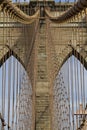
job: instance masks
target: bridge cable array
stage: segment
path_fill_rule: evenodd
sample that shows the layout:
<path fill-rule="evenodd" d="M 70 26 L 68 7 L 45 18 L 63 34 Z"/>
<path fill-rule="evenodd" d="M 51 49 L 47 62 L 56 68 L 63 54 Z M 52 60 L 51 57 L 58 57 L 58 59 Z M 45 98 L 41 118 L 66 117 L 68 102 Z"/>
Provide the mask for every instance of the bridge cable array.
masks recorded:
<path fill-rule="evenodd" d="M 26 14 L 21 11 L 22 7 L 19 3 L 19 9 L 12 3 L 7 0 L 5 1 L 1 1 L 1 6 L 3 13 L 3 24 L 1 24 L 1 29 L 0 27 L 1 32 L 3 32 L 0 38 L 3 42 L 3 45 L 0 46 L 1 53 L 3 54 L 2 61 L 0 61 L 0 66 L 3 65 L 2 68 L 2 102 L 1 107 L 2 105 L 1 115 L 2 115 L 1 119 L 5 120 L 6 124 L 7 124 L 4 128 L 7 127 L 8 130 L 12 129 L 16 130 L 21 129 L 28 129 L 26 128 L 32 129 L 32 124 L 36 122 L 32 121 L 34 120 L 32 109 L 32 107 L 34 111 L 32 100 L 33 100 L 32 95 L 32 90 L 31 83 L 33 87 L 33 78 L 34 76 L 32 71 L 34 70 L 34 60 L 32 65 L 31 63 L 32 61 L 35 57 L 35 43 L 34 45 L 35 37 L 37 32 L 38 24 L 38 20 L 36 21 L 37 17 L 38 19 L 38 14 L 34 17 L 26 15 Z M 51 35 L 52 31 L 51 23 L 48 18 L 49 23 L 48 24 L 47 31 L 46 35 L 48 36 L 48 40 L 50 45 L 49 50 L 53 53 L 51 54 L 50 52 L 49 64 L 51 59 L 52 63 L 52 67 L 53 65 L 52 72 L 51 76 L 52 80 L 51 83 L 55 78 L 59 72 L 59 76 L 57 77 L 55 82 L 58 81 L 56 84 L 56 88 L 54 88 L 53 102 L 51 103 L 54 110 L 53 113 L 53 126 L 57 130 L 62 128 L 66 129 L 66 128 L 70 130 L 71 128 L 75 129 L 73 128 L 79 129 L 80 127 L 84 127 L 84 125 L 82 126 L 82 123 L 86 122 L 85 113 L 81 113 L 76 111 L 80 109 L 80 104 L 82 105 L 85 110 L 86 108 L 86 95 L 85 90 L 86 92 L 84 77 L 84 69 L 81 64 L 82 63 L 86 68 L 85 56 L 86 58 L 86 53 L 83 49 L 87 46 L 83 44 L 84 42 L 84 36 L 86 33 L 85 29 L 86 25 L 83 24 L 80 20 L 79 15 L 77 18 L 78 25 L 77 23 L 73 23 L 70 27 L 70 32 L 68 32 L 65 25 L 63 26 L 59 24 L 58 23 L 57 30 L 58 28 L 57 33 L 59 39 L 53 39 L 52 34 Z M 87 7 L 85 7 L 86 3 L 85 4 L 86 0 L 81 0 L 77 2 L 77 4 L 72 7 L 64 14 L 67 14 L 65 18 L 64 15 L 59 16 L 60 18 L 56 17 L 51 19 L 55 22 L 56 18 L 56 22 L 60 23 L 64 21 L 66 21 L 70 18 L 74 17 L 76 15 L 81 11 Z M 63 74 L 59 71 L 61 67 L 64 62 L 63 60 L 66 54 L 68 55 L 67 53 L 69 53 L 69 57 L 73 54 L 80 62 L 80 67 L 78 67 L 78 64 L 74 58 L 74 63 L 73 61 L 73 57 L 68 63 L 68 91 L 67 88 L 64 82 Z M 56 55 L 56 49 L 55 44 L 59 46 L 63 46 L 63 48 L 60 54 Z M 11 55 L 16 56 L 14 57 L 20 61 L 18 62 L 16 59 L 16 64 L 14 58 L 8 60 L 8 64 L 7 66 L 5 62 Z M 8 21 L 12 18 L 17 20 L 21 23 L 12 23 Z M 29 73 L 30 79 L 31 77 L 31 82 L 30 82 L 26 73 L 25 74 L 25 70 Z M 78 11 L 76 14 L 74 11 L 74 6 Z M 65 35 L 66 39 L 62 38 L 62 34 Z M 22 68 L 19 62 L 25 67 L 25 69 Z M 73 67 L 75 71 L 75 75 L 72 71 Z M 26 7 L 24 7 L 24 12 L 26 12 Z M 61 113 L 59 108 L 63 108 Z M 0 17 L 2 20 L 2 13 Z M 54 31 L 55 35 L 56 29 L 54 29 Z M 52 61 L 51 57 L 55 59 Z M 79 81 L 79 75 L 81 75 L 80 79 Z M 75 103 L 76 104 L 76 108 L 74 108 Z M 62 122 L 63 120 L 64 124 L 62 126 Z M 81 13 L 81 18 L 83 18 L 82 14 Z M 68 13 L 69 10 L 72 13 Z M 75 84 L 76 88 L 75 90 L 74 86 Z M 56 115 L 59 114 L 58 118 Z M 6 100 L 6 96 L 7 98 L 9 100 Z M 3 129 L 3 125 L 2 124 L 2 129 Z M 57 83 L 59 83 L 58 87 Z M 70 21 L 73 22 L 73 20 Z M 85 55 L 82 54 L 85 53 Z M 8 86 L 5 85 L 8 84 Z M 22 23 L 24 24 L 19 24 Z M 21 34 L 20 32 L 21 29 Z M 63 44 L 66 43 L 65 45 Z M 74 98 L 75 95 L 75 100 Z M 75 101 L 76 98 L 76 103 Z M 7 104 L 5 103 L 8 102 Z M 61 121 L 60 119 L 61 116 Z"/>
<path fill-rule="evenodd" d="M 12 1 L 6 0 L 1 0 L 0 3 L 0 4 L 2 11 L 3 11 L 7 14 L 11 16 L 12 18 L 17 20 L 19 22 L 25 24 L 30 24 L 36 20 L 39 16 L 39 10 L 37 10 L 35 14 L 31 16 L 30 16 L 26 14 L 11 2 Z"/>
<path fill-rule="evenodd" d="M 0 128 L 3 130 L 3 129 L 10 130 L 27 129 L 27 128 L 32 129 L 33 125 L 33 118 L 32 120 L 33 115 L 32 108 L 33 110 L 32 95 L 32 89 L 31 85 L 33 81 L 29 79 L 29 72 L 28 74 L 26 73 L 30 71 L 29 70 L 30 67 L 32 71 L 33 69 L 33 65 L 29 65 L 29 64 L 31 61 L 31 57 L 33 57 L 34 53 L 32 55 L 32 52 L 34 48 L 34 44 L 35 36 L 37 31 L 38 21 L 34 19 L 33 20 L 33 21 L 30 25 L 28 21 L 28 25 L 26 22 L 22 24 L 22 22 L 18 23 L 12 19 L 12 15 L 8 15 L 10 14 L 9 10 L 7 14 L 6 12 L 7 8 L 11 7 L 10 4 L 4 3 L 2 4 L 6 4 L 6 5 L 3 12 L 0 12 L 0 21 L 1 19 L 0 26 L 0 34 L 1 32 L 0 41 L 1 39 L 0 43 L 4 43 L 2 44 L 0 44 L 0 64 L 1 84 L 1 89 L 0 93 L 1 97 L 0 98 L 2 99 L 0 103 L 1 108 L 0 111 L 1 115 L 0 119 L 1 121 Z M 27 11 L 25 6 L 24 8 L 21 8 L 21 3 L 19 3 L 19 7 L 21 11 L 21 9 L 29 15 L 29 8 Z M 20 38 L 20 40 L 16 40 L 18 39 L 19 36 Z M 31 37 L 32 33 L 34 35 Z M 25 15 L 22 12 L 23 16 Z M 32 75 L 30 76 L 31 78 L 32 76 Z M 18 16 L 17 14 L 17 16 L 16 19 Z M 22 49 L 21 47 L 22 44 Z"/>
<path fill-rule="evenodd" d="M 85 130 L 86 130 L 87 126 L 87 99 L 86 88 L 87 90 L 86 84 L 87 76 L 86 78 L 87 71 L 86 73 L 85 67 L 87 70 L 87 60 L 86 62 L 87 54 L 86 48 L 87 46 L 85 42 L 86 42 L 86 30 L 87 28 L 85 18 L 86 14 L 85 15 L 80 14 L 81 16 L 76 19 L 71 20 L 69 24 L 66 25 L 66 23 L 62 24 L 57 24 L 55 27 L 55 24 L 52 24 L 52 21 L 48 20 L 49 21 L 48 26 L 48 36 L 49 42 L 48 42 L 50 50 L 50 61 L 52 61 L 51 66 L 53 66 L 51 74 L 52 80 L 54 81 L 54 85 L 53 89 L 52 90 L 53 96 L 51 108 L 52 112 L 52 129 L 58 130 L 62 129 L 72 130 L 70 129 L 76 130 L 80 130 L 78 129 Z M 57 15 L 57 11 L 55 11 L 56 17 Z M 65 69 L 64 66 L 64 62 L 65 64 Z M 53 86 L 53 85 L 51 82 L 52 86 Z M 78 21 L 73 21 L 76 20 Z M 54 73 L 57 72 L 56 74 Z M 84 21 L 83 20 L 84 17 Z M 66 70 L 66 74 L 65 72 Z"/>
<path fill-rule="evenodd" d="M 46 8 L 45 7 L 45 12 L 47 16 L 48 16 L 50 20 L 56 23 L 62 23 L 72 19 L 74 17 L 80 13 L 84 10 L 86 9 L 87 5 L 87 0 L 78 0 L 74 5 L 67 10 L 61 15 L 57 16 L 52 16 L 51 12 Z M 65 4 L 67 5 L 66 2 Z"/>

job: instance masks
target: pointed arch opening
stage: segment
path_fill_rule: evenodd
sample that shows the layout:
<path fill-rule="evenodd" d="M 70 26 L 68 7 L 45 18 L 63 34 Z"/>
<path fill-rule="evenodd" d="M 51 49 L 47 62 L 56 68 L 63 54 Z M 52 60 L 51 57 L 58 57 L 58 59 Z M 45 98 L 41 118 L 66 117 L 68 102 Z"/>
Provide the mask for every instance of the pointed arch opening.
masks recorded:
<path fill-rule="evenodd" d="M 21 59 L 20 56 L 19 56 L 12 50 L 7 46 L 7 48 L 10 50 L 5 54 L 3 54 L 1 58 L 0 56 L 0 68 L 4 63 L 5 62 L 11 57 L 13 57 L 18 60 L 19 63 L 26 69 L 25 65 Z M 4 50 L 3 49 L 3 51 L 4 51 Z"/>
<path fill-rule="evenodd" d="M 32 126 L 32 92 L 32 88 L 30 80 L 27 73 L 25 69 L 19 61 L 12 55 L 2 64 L 2 66 L 0 68 L 0 125 L 1 123 L 0 128 L 6 130 L 9 128 L 15 130 L 23 129 L 31 130 Z"/>
<path fill-rule="evenodd" d="M 84 64 L 84 59 L 81 59 L 81 57 L 76 57 L 73 55 L 71 55 L 66 61 L 61 68 L 55 79 L 53 89 L 53 124 L 52 123 L 53 129 L 58 130 L 66 130 L 64 129 L 70 130 L 75 129 L 75 130 L 79 129 L 83 129 L 86 128 L 87 114 L 87 85 L 86 87 L 87 81 L 87 72 Z"/>

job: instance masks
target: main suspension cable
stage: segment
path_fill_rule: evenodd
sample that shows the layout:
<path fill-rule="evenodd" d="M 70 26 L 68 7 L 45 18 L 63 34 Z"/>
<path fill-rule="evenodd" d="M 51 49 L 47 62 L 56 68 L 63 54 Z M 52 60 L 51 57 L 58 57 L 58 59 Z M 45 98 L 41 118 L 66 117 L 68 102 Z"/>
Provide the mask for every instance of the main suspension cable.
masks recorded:
<path fill-rule="evenodd" d="M 45 7 L 45 12 L 47 16 L 48 16 L 50 20 L 57 23 L 61 23 L 66 21 L 72 18 L 76 15 L 77 15 L 84 10 L 87 6 L 87 0 L 80 0 L 78 1 L 71 7 L 62 14 L 63 15 L 58 16 L 54 17 L 56 16 L 52 16 L 51 12 L 46 8 Z"/>

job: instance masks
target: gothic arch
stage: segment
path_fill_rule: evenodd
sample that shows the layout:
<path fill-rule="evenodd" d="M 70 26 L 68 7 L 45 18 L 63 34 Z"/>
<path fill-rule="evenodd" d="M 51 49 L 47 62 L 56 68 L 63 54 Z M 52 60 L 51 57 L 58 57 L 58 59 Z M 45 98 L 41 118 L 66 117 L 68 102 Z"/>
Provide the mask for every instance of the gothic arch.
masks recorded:
<path fill-rule="evenodd" d="M 19 64 L 20 62 L 22 66 L 26 69 L 26 68 L 23 62 L 19 56 L 13 51 L 11 49 L 3 56 L 2 57 L 0 60 L 0 68 L 3 64 L 3 63 L 7 62 L 6 61 L 9 57 L 14 56 L 19 62 Z M 4 62 L 3 62 L 3 58 L 4 60 Z"/>
<path fill-rule="evenodd" d="M 0 91 L 1 91 L 0 93 L 2 93 L 1 89 L 4 88 L 5 88 L 5 92 L 6 91 L 4 100 L 6 101 L 5 108 L 6 109 L 5 114 L 6 118 L 5 121 L 8 122 L 8 120 L 7 113 L 8 113 L 7 109 L 9 109 L 8 102 L 9 99 L 11 104 L 10 107 L 10 113 L 14 112 L 13 111 L 13 102 L 14 104 L 15 111 L 16 111 L 16 106 L 17 105 L 17 110 L 18 108 L 19 112 L 23 113 L 23 115 L 25 115 L 24 111 L 22 112 L 20 111 L 21 103 L 23 106 L 23 102 L 25 102 L 24 106 L 25 104 L 26 106 L 26 111 L 27 109 L 28 108 L 28 112 L 29 110 L 31 116 L 30 117 L 27 113 L 27 118 L 29 118 L 30 122 L 27 122 L 30 128 L 32 126 L 33 118 L 32 120 L 33 110 L 32 112 L 33 104 L 33 98 L 31 98 L 32 96 L 32 92 L 33 90 L 29 76 L 27 72 L 15 53 L 13 52 L 12 51 L 10 56 L 9 54 L 10 54 L 9 52 L 3 57 L 4 59 L 6 55 L 6 59 L 2 63 L 1 60 L 3 61 L 3 60 L 2 58 L 0 61 L 1 62 L 0 66 L 0 78 L 1 76 L 0 83 L 1 83 L 0 86 Z M 16 105 L 15 106 L 15 102 L 18 103 L 18 99 L 20 103 L 20 106 L 17 104 Z M 10 91 L 10 99 L 8 98 L 8 94 L 6 94 Z M 15 91 L 14 94 L 14 101 L 13 98 L 13 90 Z M 2 99 L 2 101 L 0 100 L 0 106 L 1 105 L 3 101 Z M 27 95 L 25 101 L 25 95 L 23 95 L 23 93 Z M 0 94 L 0 99 L 3 98 L 1 96 L 3 94 Z M 21 119 L 18 119 L 20 120 L 20 124 L 21 122 L 22 124 Z M 22 96 L 22 98 L 19 98 L 19 96 Z M 16 113 L 18 112 L 16 112 L 13 114 L 16 116 L 15 113 L 18 114 Z M 2 73 L 4 73 L 4 77 L 3 75 Z M 4 81 L 5 83 L 2 82 Z M 13 84 L 14 82 L 14 86 Z M 10 89 L 9 88 L 10 85 Z M 29 101 L 28 99 L 29 97 Z M 29 106 L 29 109 L 28 107 Z M 10 115 L 9 116 L 10 118 Z"/>
<path fill-rule="evenodd" d="M 76 117 L 79 116 L 78 112 L 82 105 L 84 111 L 86 108 L 86 101 L 87 97 L 86 90 L 87 92 L 86 82 L 87 78 L 85 78 L 87 74 L 87 71 L 86 72 L 85 69 L 87 70 L 87 68 L 86 54 L 83 54 L 82 51 L 85 52 L 83 49 L 79 52 L 74 48 L 72 48 L 72 51 L 68 53 L 66 57 L 64 57 L 63 61 L 60 65 L 60 67 L 58 71 L 57 72 L 56 76 L 54 80 L 53 87 L 54 94 L 53 95 L 53 109 L 52 109 L 54 113 L 53 120 L 54 125 L 53 125 L 55 128 L 55 130 L 58 128 L 60 129 L 61 127 L 66 128 L 70 130 L 73 126 L 73 119 L 75 120 L 76 120 Z M 72 117 L 71 121 L 70 119 L 72 125 L 69 125 L 68 123 L 69 117 L 69 115 L 71 119 Z M 81 125 L 80 123 L 77 127 L 79 128 Z M 83 127 L 85 127 L 85 123 L 83 123 Z M 72 110 L 73 112 L 75 114 L 72 114 Z M 66 126 L 64 126 L 65 123 L 66 124 Z M 69 59 L 69 62 L 65 62 L 68 61 Z M 63 121 L 65 122 L 64 124 Z M 63 125 L 59 125 L 62 124 L 63 124 Z M 64 66 L 65 64 L 65 68 Z M 66 67 L 66 71 L 65 69 Z M 67 124 L 66 123 L 67 120 Z M 71 116 L 72 115 L 74 116 Z M 82 118 L 83 120 L 83 117 Z M 79 121 L 79 118 L 78 119 Z"/>
<path fill-rule="evenodd" d="M 60 61 L 57 73 L 57 75 L 59 71 L 63 65 L 68 59 L 69 57 L 73 55 L 82 63 L 86 70 L 87 68 L 87 56 L 86 52 L 84 48 L 83 47 L 79 53 L 76 48 L 69 46 L 68 49 L 66 47 L 66 50 L 62 50 L 64 51 L 64 54 L 61 53 L 59 56 L 61 60 L 62 58 L 62 62 Z M 67 49 L 68 51 L 66 51 Z"/>

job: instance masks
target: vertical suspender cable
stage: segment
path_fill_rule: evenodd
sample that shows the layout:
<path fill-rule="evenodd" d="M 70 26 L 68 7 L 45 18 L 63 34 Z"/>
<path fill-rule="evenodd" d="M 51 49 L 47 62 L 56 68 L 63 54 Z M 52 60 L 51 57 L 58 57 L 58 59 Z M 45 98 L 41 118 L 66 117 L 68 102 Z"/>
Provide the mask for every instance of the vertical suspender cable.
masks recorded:
<path fill-rule="evenodd" d="M 15 60 L 13 56 L 13 61 L 11 62 L 13 62 L 12 66 L 13 70 L 13 74 L 12 79 L 13 80 L 12 83 L 12 91 L 13 89 L 12 96 L 13 99 L 12 100 L 12 128 L 13 130 L 14 118 L 14 113 L 15 115 L 14 111 L 15 99 L 15 81 L 16 83 L 15 79 L 16 81 L 15 76 Z"/>
<path fill-rule="evenodd" d="M 71 117 L 70 114 L 71 116 L 70 107 L 70 61 L 68 59 L 67 63 L 68 65 L 67 69 L 68 67 L 67 73 L 68 71 L 68 92 L 69 104 L 69 116 L 68 114 L 69 118 L 69 129 L 71 129 L 71 124 L 70 119 L 71 121 Z"/>
<path fill-rule="evenodd" d="M 76 38 L 76 50 L 75 55 L 77 59 L 75 61 L 76 75 L 76 89 L 77 93 L 76 91 L 77 96 L 77 100 L 76 111 L 77 111 L 79 107 L 78 98 L 79 100 L 78 89 L 78 84 L 79 86 L 78 82 L 79 78 L 78 80 L 78 61 L 77 63 L 78 55 L 77 51 L 78 47 L 77 49 L 78 40 L 78 36 L 79 28 L 77 24 L 76 29 L 77 27 L 76 35 L 77 33 Z M 76 124 L 77 122 L 76 126 L 76 130 L 78 127 L 78 115 L 76 115 Z M 78 18 L 77 15 L 76 18 Z"/>
<path fill-rule="evenodd" d="M 70 68 L 71 72 L 70 70 L 71 80 L 71 95 L 72 109 L 72 124 L 73 126 L 72 125 L 73 129 L 74 130 L 74 81 L 73 77 L 74 79 L 74 74 L 73 61 L 73 57 L 71 57 L 70 60 Z M 72 34 L 73 32 L 72 36 L 72 40 L 71 45 L 72 47 L 74 43 L 74 27 L 72 28 L 73 30 Z"/>
<path fill-rule="evenodd" d="M 5 71 L 4 58 L 4 54 L 5 50 L 4 49 L 4 45 L 3 48 L 3 59 L 2 63 L 3 61 L 2 65 L 3 63 L 2 70 L 2 113 L 3 119 L 5 115 L 4 111 L 5 113 L 5 94 L 4 96 L 5 92 L 5 85 L 4 87 L 5 83 L 4 85 L 5 81 Z M 4 11 L 3 14 L 3 46 L 5 42 L 5 36 L 4 38 L 5 29 L 4 31 L 5 27 L 5 20 Z M 4 124 L 2 124 L 2 130 L 4 129 Z"/>
<path fill-rule="evenodd" d="M 76 99 L 75 97 L 76 102 L 76 106 L 75 111 L 76 112 L 78 108 L 78 88 L 77 81 L 78 83 L 77 78 L 77 59 L 76 59 L 78 55 L 77 52 L 77 43 L 78 37 L 77 32 L 78 34 L 78 28 L 76 24 L 75 23 L 76 27 L 75 25 L 76 31 L 76 40 L 75 38 L 76 42 L 76 52 L 74 49 L 74 54 L 76 58 L 74 58 L 74 62 L 75 74 L 75 93 Z M 78 116 L 76 116 L 76 127 L 75 127 L 77 130 L 78 126 Z"/>
<path fill-rule="evenodd" d="M 9 59 L 8 62 L 8 130 L 10 129 L 11 117 L 11 97 L 12 99 L 11 94 L 12 88 L 11 88 L 12 74 L 11 75 L 12 67 L 12 58 L 9 56 L 11 56 L 12 53 L 10 49 L 9 52 L 8 57 L 10 57 Z M 12 43 L 11 35 L 12 31 L 11 33 L 11 26 L 9 21 L 8 20 L 9 24 L 8 22 L 9 28 L 9 46 L 11 49 L 11 41 Z M 10 21 L 10 17 L 9 15 L 9 19 Z"/>
<path fill-rule="evenodd" d="M 18 95 L 19 97 L 18 88 L 19 82 L 18 78 L 19 79 L 18 75 L 19 73 L 18 72 L 19 68 L 18 61 L 16 61 L 16 68 L 17 66 L 16 73 L 16 81 L 17 79 L 16 83 L 16 113 L 15 111 L 16 115 L 15 113 L 16 117 L 16 122 L 15 120 L 16 126 L 16 130 L 18 129 L 18 112 L 17 114 L 18 108 Z"/>
<path fill-rule="evenodd" d="M 77 76 L 78 80 L 77 78 L 78 86 L 78 110 L 80 110 L 80 74 L 79 76 L 80 68 L 77 60 Z M 80 42 L 79 35 L 79 33 L 80 29 L 78 24 L 78 43 Z M 78 127 L 80 124 L 80 118 L 79 120 L 80 116 L 78 114 Z M 79 55 L 78 53 L 77 59 L 79 59 Z M 79 24 L 79 15 L 78 17 L 78 22 Z M 79 51 L 79 47 L 78 45 L 78 49 Z M 79 112 L 80 114 L 80 111 Z"/>
<path fill-rule="evenodd" d="M 84 69 L 85 71 L 84 65 L 85 67 L 84 59 L 85 61 L 85 56 L 83 54 L 83 62 L 82 60 L 83 66 L 83 75 L 82 73 L 83 77 L 83 98 L 84 106 L 83 104 L 84 108 L 85 111 L 86 106 L 86 98 L 85 91 L 86 93 L 85 84 L 85 79 L 84 75 L 85 77 Z M 84 42 L 85 36 L 84 38 L 84 33 L 87 33 L 85 32 L 83 33 L 82 34 L 82 42 Z M 86 14 L 86 9 L 84 10 L 85 16 L 86 17 L 87 17 Z M 84 29 L 84 24 L 83 27 Z"/>
<path fill-rule="evenodd" d="M 85 112 L 85 106 L 86 108 L 85 103 L 85 90 L 86 92 L 85 88 L 85 84 L 84 81 L 85 83 L 84 76 L 84 62 L 85 58 L 83 54 L 82 61 L 82 66 L 83 64 L 82 69 L 82 77 L 81 75 L 82 79 L 82 101 L 83 109 Z M 81 23 L 82 29 L 82 35 L 81 33 L 82 39 L 82 44 L 84 44 L 84 42 L 85 36 L 84 38 L 85 28 L 84 29 L 85 24 L 83 23 Z M 84 123 L 85 117 L 86 116 L 81 117 L 84 119 L 82 119 Z M 83 18 L 82 14 L 81 16 L 81 20 Z M 82 114 L 85 114 L 84 111 Z M 85 9 L 84 12 L 85 14 Z M 84 48 L 84 45 L 83 46 Z M 82 50 L 82 47 L 81 48 Z"/>

